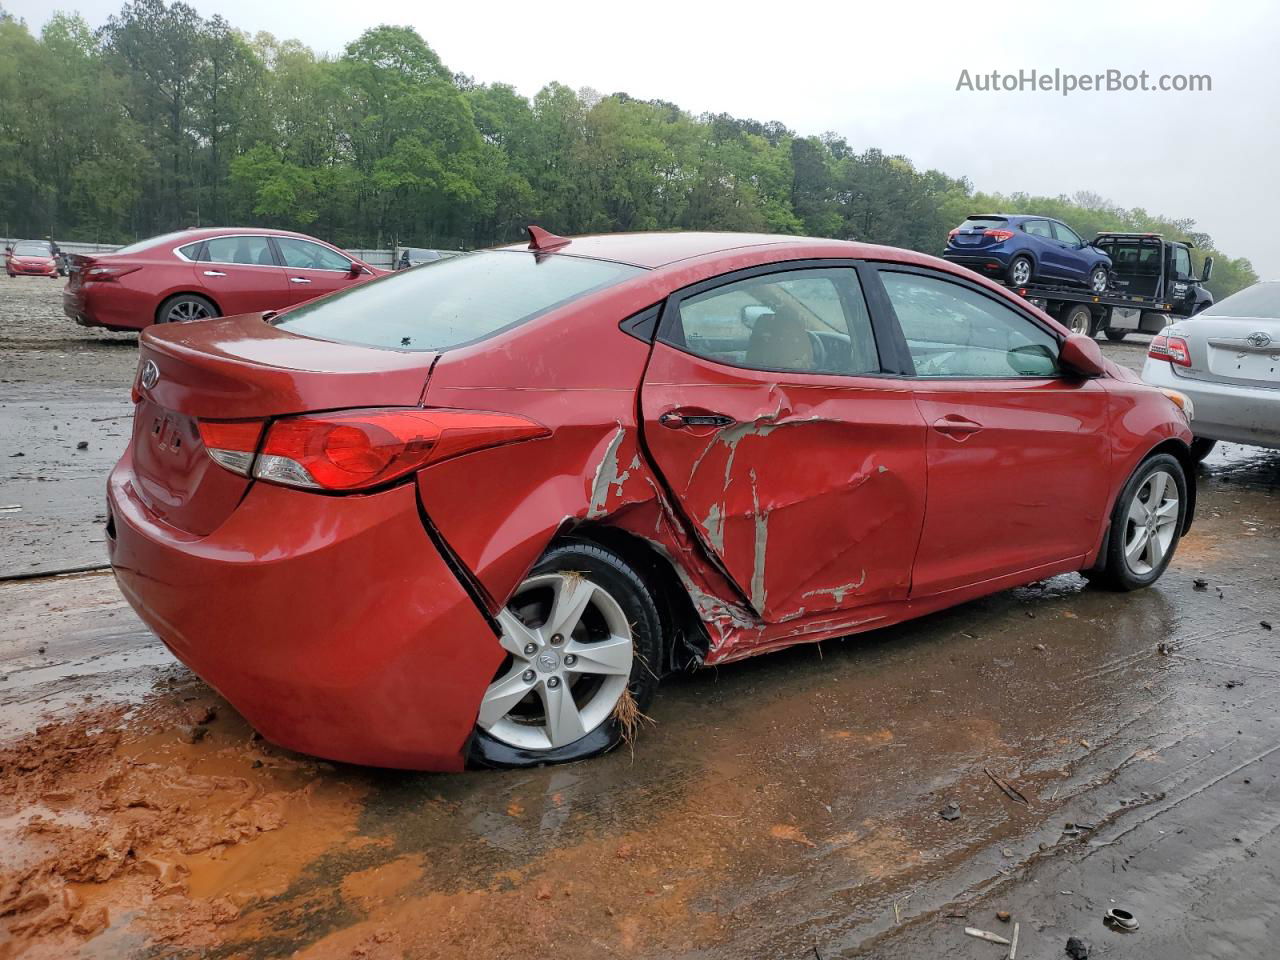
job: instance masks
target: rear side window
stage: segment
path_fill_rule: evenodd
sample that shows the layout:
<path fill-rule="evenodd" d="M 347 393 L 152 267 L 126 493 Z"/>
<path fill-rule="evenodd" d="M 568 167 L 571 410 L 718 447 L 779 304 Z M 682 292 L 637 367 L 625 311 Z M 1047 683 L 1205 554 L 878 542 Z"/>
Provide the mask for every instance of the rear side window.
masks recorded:
<path fill-rule="evenodd" d="M 1036 236 L 1048 239 L 1052 239 L 1052 235 L 1050 226 L 1048 222 L 1043 220 L 1032 220 L 1024 222 L 1022 229 L 1025 233 Z"/>
<path fill-rule="evenodd" d="M 755 369 L 854 375 L 880 372 L 880 366 L 867 310 L 854 268 L 828 268 L 778 272 L 744 279 L 683 299 L 679 306 L 679 329 L 672 334 L 688 352 L 725 364 Z"/>
<path fill-rule="evenodd" d="M 905 338 L 918 377 L 966 378 L 1054 377 L 1057 373 L 1058 341 L 1026 317 L 988 297 L 959 284 L 923 275 L 883 271 L 880 275 Z"/>
<path fill-rule="evenodd" d="M 390 349 L 432 351 L 465 345 L 535 318 L 579 298 L 645 273 L 641 267 L 559 254 L 541 257 L 521 251 L 485 251 L 440 260 L 413 270 L 393 273 L 294 308 L 274 322 L 290 332 L 320 339 Z"/>
<path fill-rule="evenodd" d="M 295 238 L 277 237 L 276 241 L 287 266 L 292 268 L 329 270 L 346 272 L 351 269 L 351 260 L 320 244 Z"/>

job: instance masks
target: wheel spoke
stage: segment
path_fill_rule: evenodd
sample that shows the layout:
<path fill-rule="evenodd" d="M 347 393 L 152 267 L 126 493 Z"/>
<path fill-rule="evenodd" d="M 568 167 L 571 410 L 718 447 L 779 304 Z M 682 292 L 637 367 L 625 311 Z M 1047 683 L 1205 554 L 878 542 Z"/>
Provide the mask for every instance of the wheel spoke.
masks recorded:
<path fill-rule="evenodd" d="M 614 635 L 605 640 L 589 643 L 570 643 L 566 648 L 566 654 L 573 654 L 577 658 L 574 664 L 567 668 L 570 672 L 588 674 L 630 675 L 633 656 L 631 638 Z"/>
<path fill-rule="evenodd" d="M 563 576 L 557 586 L 554 604 L 543 630 L 547 636 L 558 634 L 568 639 L 579 622 L 597 588 L 592 582 L 581 576 Z"/>
<path fill-rule="evenodd" d="M 1150 494 L 1148 504 L 1150 510 L 1155 510 L 1163 501 L 1168 479 L 1168 475 L 1161 470 L 1151 475 L 1148 482 L 1150 490 Z"/>
<path fill-rule="evenodd" d="M 1145 559 L 1149 566 L 1154 569 L 1159 564 L 1164 552 L 1163 547 L 1158 536 L 1151 532 L 1147 537 L 1145 553 Z"/>
<path fill-rule="evenodd" d="M 498 623 L 502 631 L 499 642 L 503 649 L 523 661 L 529 658 L 524 649 L 528 643 L 538 643 L 538 637 L 536 631 L 526 625 L 508 609 L 504 609 L 497 614 Z"/>
<path fill-rule="evenodd" d="M 563 683 L 552 689 L 544 684 L 539 687 L 539 694 L 544 702 L 547 733 L 552 746 L 557 747 L 572 743 L 586 734 L 582 719 L 568 684 Z"/>
<path fill-rule="evenodd" d="M 507 675 L 491 684 L 481 702 L 478 718 L 480 726 L 487 728 L 502 718 L 524 698 L 532 687 L 523 678 L 524 663 L 517 663 Z"/>
<path fill-rule="evenodd" d="M 1144 525 L 1135 531 L 1134 539 L 1128 544 L 1125 550 L 1125 555 L 1131 567 L 1137 561 L 1147 545 L 1150 536 Z"/>
<path fill-rule="evenodd" d="M 1139 498 L 1135 496 L 1131 503 L 1128 513 L 1128 520 L 1138 527 L 1143 527 L 1147 522 L 1149 511 Z"/>

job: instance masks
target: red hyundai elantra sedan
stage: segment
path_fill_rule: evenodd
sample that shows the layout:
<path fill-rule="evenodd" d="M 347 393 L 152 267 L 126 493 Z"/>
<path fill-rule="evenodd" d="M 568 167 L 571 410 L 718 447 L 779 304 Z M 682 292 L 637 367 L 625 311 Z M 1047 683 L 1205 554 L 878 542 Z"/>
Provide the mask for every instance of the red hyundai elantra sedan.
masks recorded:
<path fill-rule="evenodd" d="M 373 267 L 330 245 L 303 234 L 255 228 L 202 228 L 166 234 L 131 244 L 110 254 L 70 256 L 74 267 L 63 295 L 64 313 L 81 324 L 117 330 L 138 330 L 156 323 L 175 322 L 244 313 L 277 310 L 352 286 L 387 272 Z"/>
<path fill-rule="evenodd" d="M 277 744 L 353 763 L 442 770 L 574 760 L 615 745 L 623 715 L 648 706 L 664 673 L 886 626 L 1032 580 L 1077 571 L 1117 589 L 1145 587 L 1161 576 L 1193 514 L 1190 406 L 1180 394 L 1152 389 L 1101 356 L 1098 347 L 989 281 L 931 256 L 847 242 L 761 235 L 663 234 L 557 238 L 532 227 L 530 243 L 460 256 L 387 277 L 281 313 L 150 328 L 142 337 L 133 441 L 109 479 L 109 549 L 121 590 L 165 643 Z"/>

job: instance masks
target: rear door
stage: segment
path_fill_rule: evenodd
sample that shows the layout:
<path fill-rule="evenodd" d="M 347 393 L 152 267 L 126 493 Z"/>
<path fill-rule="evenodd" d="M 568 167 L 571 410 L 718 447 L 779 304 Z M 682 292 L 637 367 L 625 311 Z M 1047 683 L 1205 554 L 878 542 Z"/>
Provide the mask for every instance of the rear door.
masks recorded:
<path fill-rule="evenodd" d="M 921 417 L 927 425 L 928 505 L 914 569 L 912 596 L 927 596 L 1083 556 L 1092 548 L 1108 504 L 1107 392 L 1095 381 L 1064 377 L 1057 367 L 1059 338 L 1039 321 L 978 286 L 928 269 L 886 266 L 877 273 L 915 372 L 910 384 Z"/>
<path fill-rule="evenodd" d="M 1039 265 L 1038 276 L 1045 278 L 1062 279 L 1068 268 L 1059 243 L 1054 236 L 1049 221 L 1041 219 L 1033 219 L 1024 222 L 1020 227 L 1029 239 L 1028 244 Z"/>
<path fill-rule="evenodd" d="M 193 261 L 194 280 L 214 301 L 225 315 L 281 309 L 288 303 L 288 288 L 283 270 L 276 262 L 275 254 L 267 238 L 261 235 L 230 235 L 209 239 L 180 248 L 182 255 Z"/>
<path fill-rule="evenodd" d="M 909 588 L 911 563 L 924 512 L 924 426 L 907 384 L 883 374 L 877 341 L 855 265 L 841 261 L 823 261 L 744 271 L 692 287 L 667 301 L 641 393 L 644 436 L 652 457 L 693 530 L 759 614 L 770 623 L 906 597 Z"/>
<path fill-rule="evenodd" d="M 365 279 L 362 275 L 352 276 L 352 261 L 331 248 L 316 242 L 290 237 L 274 237 L 274 241 L 285 264 L 290 303 L 301 302 L 346 288 Z"/>

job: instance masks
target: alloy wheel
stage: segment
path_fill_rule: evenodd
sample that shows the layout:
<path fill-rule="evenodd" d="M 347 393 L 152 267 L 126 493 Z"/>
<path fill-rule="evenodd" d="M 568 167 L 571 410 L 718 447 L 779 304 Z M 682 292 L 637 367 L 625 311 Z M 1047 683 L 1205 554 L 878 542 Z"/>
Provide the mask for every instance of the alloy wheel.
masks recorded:
<path fill-rule="evenodd" d="M 1015 285 L 1023 285 L 1029 282 L 1031 275 L 1031 263 L 1024 258 L 1020 258 L 1014 263 L 1011 278 Z"/>
<path fill-rule="evenodd" d="M 208 318 L 214 315 L 205 304 L 196 300 L 179 300 L 171 305 L 166 315 L 166 322 L 183 322 Z"/>
<path fill-rule="evenodd" d="M 1092 276 L 1092 282 L 1091 284 L 1093 293 L 1102 293 L 1106 291 L 1108 283 L 1108 277 L 1105 271 L 1101 270 L 1096 270 Z"/>
<path fill-rule="evenodd" d="M 1174 541 L 1179 514 L 1179 492 L 1177 483 L 1171 474 L 1163 470 L 1156 470 L 1144 480 L 1135 493 L 1126 515 L 1124 550 L 1125 563 L 1136 576 L 1145 576 L 1160 566 Z"/>
<path fill-rule="evenodd" d="M 502 632 L 499 642 L 508 655 L 498 677 L 491 683 L 482 699 L 477 724 L 491 736 L 508 745 L 528 750 L 548 750 L 574 743 L 607 721 L 628 685 L 634 658 L 634 639 L 631 626 L 619 603 L 601 586 L 576 572 L 565 571 L 535 575 L 524 582 L 497 619 Z"/>

